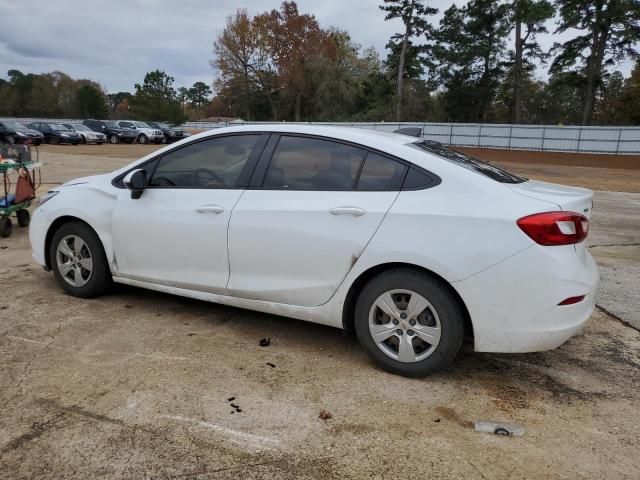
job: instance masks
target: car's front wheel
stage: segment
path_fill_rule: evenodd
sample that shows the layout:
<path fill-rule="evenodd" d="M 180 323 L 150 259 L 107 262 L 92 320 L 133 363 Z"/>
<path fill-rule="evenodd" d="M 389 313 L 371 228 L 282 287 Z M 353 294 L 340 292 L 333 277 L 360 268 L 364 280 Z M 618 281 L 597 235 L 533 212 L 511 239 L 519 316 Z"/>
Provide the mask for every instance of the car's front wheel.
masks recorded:
<path fill-rule="evenodd" d="M 117 135 L 115 134 L 111 134 L 109 137 L 109 142 L 112 144 L 118 144 L 120 141 Z"/>
<path fill-rule="evenodd" d="M 79 297 L 86 298 L 94 297 L 107 292 L 112 285 L 112 278 L 102 244 L 95 231 L 86 224 L 79 222 L 71 222 L 63 225 L 54 233 L 49 252 L 52 267 L 57 281 L 68 294 Z"/>
<path fill-rule="evenodd" d="M 441 281 L 426 273 L 416 270 L 400 268 L 387 271 L 373 278 L 362 290 L 356 303 L 355 316 L 355 330 L 360 343 L 378 366 L 387 371 L 409 377 L 420 377 L 428 375 L 444 368 L 453 360 L 461 347 L 464 335 L 464 312 L 457 298 Z"/>
<path fill-rule="evenodd" d="M 147 144 L 149 141 L 148 137 L 145 135 L 143 134 L 139 136 L 138 140 L 140 144 Z"/>

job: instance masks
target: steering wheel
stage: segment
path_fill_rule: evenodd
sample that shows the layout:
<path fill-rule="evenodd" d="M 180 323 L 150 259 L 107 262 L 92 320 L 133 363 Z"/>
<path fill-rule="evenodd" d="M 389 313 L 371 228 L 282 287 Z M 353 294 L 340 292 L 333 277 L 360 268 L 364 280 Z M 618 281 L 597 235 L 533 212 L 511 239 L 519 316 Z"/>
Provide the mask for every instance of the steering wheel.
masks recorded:
<path fill-rule="evenodd" d="M 191 178 L 191 184 L 195 186 L 206 187 L 211 187 L 212 181 L 216 182 L 216 185 L 223 185 L 229 187 L 231 187 L 230 183 L 226 180 L 218 175 L 214 172 L 206 168 L 199 168 L 192 173 Z"/>

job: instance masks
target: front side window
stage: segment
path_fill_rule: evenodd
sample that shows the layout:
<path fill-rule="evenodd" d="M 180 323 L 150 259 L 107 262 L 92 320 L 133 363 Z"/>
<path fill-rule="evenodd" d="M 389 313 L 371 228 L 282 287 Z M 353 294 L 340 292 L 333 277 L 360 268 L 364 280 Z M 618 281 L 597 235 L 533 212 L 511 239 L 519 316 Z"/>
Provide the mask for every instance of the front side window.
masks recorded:
<path fill-rule="evenodd" d="M 260 135 L 234 135 L 209 139 L 191 144 L 162 156 L 154 173 L 149 183 L 149 187 L 180 188 L 231 188 L 235 186 L 246 163 Z"/>
<path fill-rule="evenodd" d="M 366 154 L 365 150 L 331 141 L 312 138 L 282 136 L 279 141 L 267 170 L 263 185 L 264 189 L 317 190 L 353 190 L 359 170 Z"/>

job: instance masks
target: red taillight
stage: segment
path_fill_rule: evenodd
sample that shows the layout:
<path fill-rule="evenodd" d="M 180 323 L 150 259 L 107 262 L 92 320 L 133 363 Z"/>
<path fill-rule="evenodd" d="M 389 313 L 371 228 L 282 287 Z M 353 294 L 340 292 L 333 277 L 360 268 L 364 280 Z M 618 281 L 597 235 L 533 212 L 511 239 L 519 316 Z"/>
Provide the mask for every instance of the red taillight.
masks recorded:
<path fill-rule="evenodd" d="M 561 306 L 572 305 L 580 302 L 585 299 L 585 295 L 580 295 L 582 296 L 578 296 L 570 297 L 564 300 L 557 305 Z"/>
<path fill-rule="evenodd" d="M 531 238 L 537 243 L 541 245 L 548 246 L 567 245 L 579 243 L 587 237 L 589 222 L 585 216 L 574 212 L 559 212 L 548 212 L 531 215 L 521 218 L 517 221 L 517 225 Z"/>

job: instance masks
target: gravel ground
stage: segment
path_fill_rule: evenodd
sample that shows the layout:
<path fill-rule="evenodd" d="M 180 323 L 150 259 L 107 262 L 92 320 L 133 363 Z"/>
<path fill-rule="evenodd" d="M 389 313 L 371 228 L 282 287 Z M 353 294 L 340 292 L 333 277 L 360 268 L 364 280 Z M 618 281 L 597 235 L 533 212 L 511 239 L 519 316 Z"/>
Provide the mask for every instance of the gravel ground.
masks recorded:
<path fill-rule="evenodd" d="M 617 319 L 639 312 L 629 278 L 638 278 L 640 257 L 637 248 L 640 216 L 637 196 L 602 192 L 597 194 L 590 242 L 592 251 L 603 268 L 602 309 L 595 312 L 585 331 L 555 351 L 534 354 L 504 355 L 463 352 L 448 370 L 423 380 L 410 380 L 383 373 L 372 366 L 354 338 L 338 330 L 283 318 L 120 286 L 110 295 L 89 301 L 64 296 L 53 278 L 31 262 L 26 230 L 18 228 L 10 239 L 0 239 L 0 280 L 8 293 L 0 301 L 0 478 L 224 478 L 528 478 L 639 478 L 638 453 L 640 412 L 640 333 Z M 46 181 L 53 183 L 89 173 L 111 170 L 151 148 L 120 146 L 42 148 Z M 507 421 L 525 426 L 524 437 L 502 437 L 474 432 L 474 420 Z M 272 339 L 268 348 L 257 345 L 262 338 Z M 318 418 L 324 409 L 332 418 Z M 568 175 L 564 183 L 579 183 Z"/>

